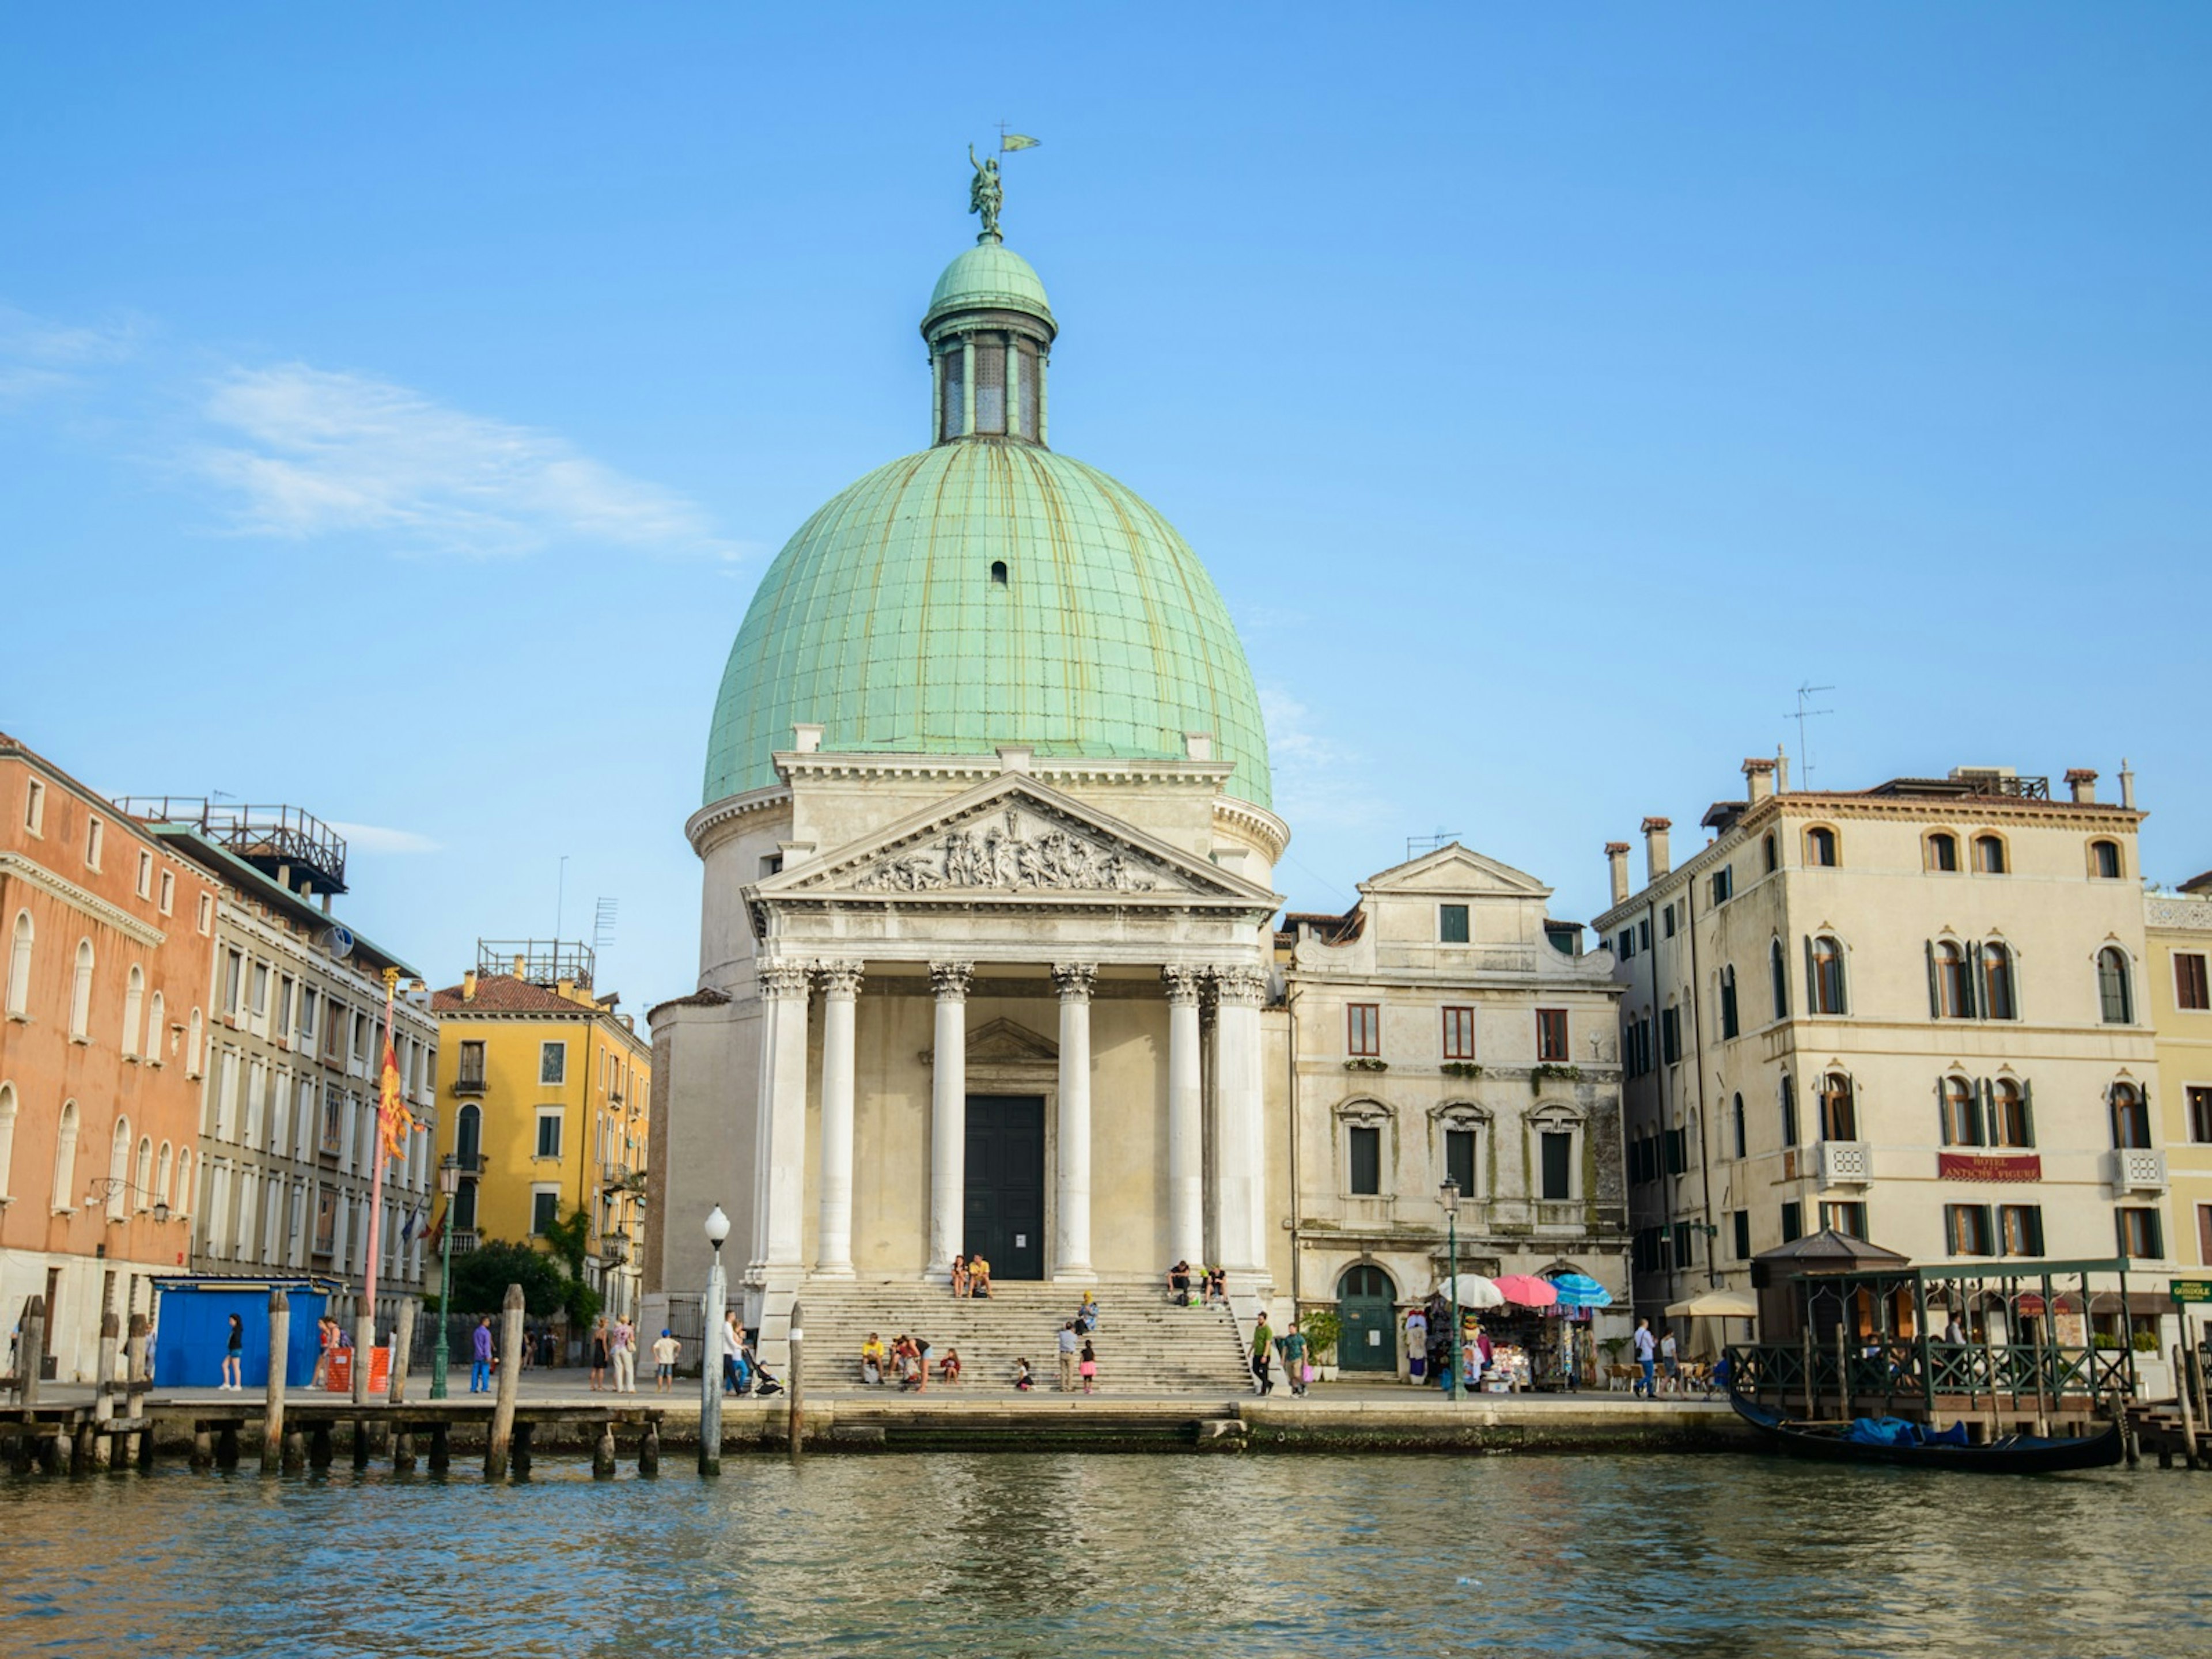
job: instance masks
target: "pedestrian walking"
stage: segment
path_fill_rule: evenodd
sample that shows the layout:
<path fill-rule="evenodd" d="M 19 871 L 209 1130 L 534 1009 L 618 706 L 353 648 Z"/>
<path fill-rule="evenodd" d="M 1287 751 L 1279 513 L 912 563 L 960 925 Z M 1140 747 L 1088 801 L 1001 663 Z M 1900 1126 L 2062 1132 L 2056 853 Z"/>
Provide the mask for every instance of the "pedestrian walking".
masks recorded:
<path fill-rule="evenodd" d="M 1634 1392 L 1646 1398 L 1653 1397 L 1656 1392 L 1655 1370 L 1656 1342 L 1650 1329 L 1648 1319 L 1638 1319 L 1632 1339 L 1633 1346 L 1640 1373 Z"/>
<path fill-rule="evenodd" d="M 1428 1341 L 1428 1322 L 1424 1311 L 1417 1306 L 1407 1313 L 1405 1323 L 1404 1341 L 1409 1381 L 1418 1386 L 1425 1380 Z"/>
<path fill-rule="evenodd" d="M 1659 1345 L 1659 1353 L 1668 1393 L 1680 1392 L 1680 1368 L 1675 1336 L 1669 1328 L 1663 1335 Z"/>
<path fill-rule="evenodd" d="M 1076 1387 L 1080 1340 L 1073 1320 L 1065 1322 L 1057 1337 L 1058 1383 L 1060 1392 L 1073 1392 Z"/>
<path fill-rule="evenodd" d="M 743 1395 L 747 1379 L 744 1357 L 744 1336 L 733 1310 L 726 1309 L 723 1332 L 723 1378 L 725 1392 L 732 1395 Z"/>
<path fill-rule="evenodd" d="M 472 1334 L 472 1364 L 470 1393 L 490 1392 L 494 1342 L 489 1316 L 483 1316 Z"/>
<path fill-rule="evenodd" d="M 1259 1316 L 1254 1334 L 1251 1350 L 1251 1369 L 1255 1385 L 1255 1393 L 1264 1397 L 1272 1392 L 1272 1372 L 1273 1334 L 1264 1310 Z"/>
<path fill-rule="evenodd" d="M 1082 1344 L 1079 1367 L 1084 1394 L 1088 1395 L 1093 1394 L 1097 1369 L 1097 1364 L 1093 1345 L 1086 1340 Z"/>
<path fill-rule="evenodd" d="M 596 1322 L 591 1338 L 589 1386 L 592 1392 L 604 1391 L 610 1358 L 609 1330 L 606 1319 L 602 1315 Z"/>
<path fill-rule="evenodd" d="M 1284 1363 L 1285 1375 L 1294 1397 L 1303 1397 L 1306 1392 L 1306 1367 L 1307 1340 L 1300 1332 L 1297 1320 L 1292 1318 L 1285 1334 L 1277 1340 L 1276 1346 Z"/>
<path fill-rule="evenodd" d="M 229 1316 L 225 1356 L 222 1363 L 222 1381 L 218 1390 L 242 1390 L 242 1364 L 243 1328 L 241 1317 L 234 1313 Z"/>
<path fill-rule="evenodd" d="M 657 1390 L 662 1393 L 672 1392 L 675 1367 L 681 1346 L 670 1329 L 665 1328 L 653 1346 L 655 1361 L 655 1374 Z"/>
<path fill-rule="evenodd" d="M 328 1386 L 335 1339 L 336 1325 L 334 1320 L 325 1315 L 318 1320 L 319 1350 L 309 1385 L 310 1389 L 323 1389 Z"/>

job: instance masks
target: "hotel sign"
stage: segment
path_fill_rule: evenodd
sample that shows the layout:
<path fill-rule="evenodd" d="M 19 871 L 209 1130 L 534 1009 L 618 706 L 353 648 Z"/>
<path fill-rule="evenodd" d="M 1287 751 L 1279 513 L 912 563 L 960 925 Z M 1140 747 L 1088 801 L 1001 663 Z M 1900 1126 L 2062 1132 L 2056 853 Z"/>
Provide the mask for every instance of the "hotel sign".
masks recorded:
<path fill-rule="evenodd" d="M 2196 1304 L 2212 1303 L 2212 1280 L 2197 1279 L 2175 1279 L 2169 1284 L 2172 1300 L 2177 1304 Z"/>
<path fill-rule="evenodd" d="M 2034 1182 L 2041 1180 L 2040 1155 L 2004 1156 L 1946 1152 L 1939 1153 L 1938 1177 L 1985 1182 Z"/>

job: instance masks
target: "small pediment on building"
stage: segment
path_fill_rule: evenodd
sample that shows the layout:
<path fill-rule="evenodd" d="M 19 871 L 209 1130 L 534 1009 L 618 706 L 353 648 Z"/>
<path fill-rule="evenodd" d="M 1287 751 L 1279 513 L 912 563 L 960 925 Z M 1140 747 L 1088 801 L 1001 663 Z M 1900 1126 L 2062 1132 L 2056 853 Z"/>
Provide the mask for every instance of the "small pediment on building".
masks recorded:
<path fill-rule="evenodd" d="M 759 884 L 761 897 L 970 898 L 992 896 L 1125 896 L 1133 902 L 1242 903 L 1272 910 L 1278 898 L 1267 888 L 1185 853 L 1030 778 L 1012 776 L 988 781 L 885 830 Z"/>
<path fill-rule="evenodd" d="M 1548 897 L 1552 890 L 1528 873 L 1453 842 L 1374 876 L 1362 885 L 1362 892 L 1377 895 L 1411 895 L 1477 896 L 1490 894 L 1539 898 Z"/>
<path fill-rule="evenodd" d="M 979 1026 L 969 1033 L 965 1053 L 970 1065 L 1012 1064 L 1030 1061 L 1057 1063 L 1060 1050 L 1055 1042 L 1010 1019 L 999 1017 Z"/>

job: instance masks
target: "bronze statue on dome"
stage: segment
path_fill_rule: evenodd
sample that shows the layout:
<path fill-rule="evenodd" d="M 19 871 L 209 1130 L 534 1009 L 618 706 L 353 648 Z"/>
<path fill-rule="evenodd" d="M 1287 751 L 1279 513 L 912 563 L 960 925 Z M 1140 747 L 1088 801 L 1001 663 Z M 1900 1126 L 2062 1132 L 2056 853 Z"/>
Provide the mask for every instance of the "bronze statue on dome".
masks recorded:
<path fill-rule="evenodd" d="M 971 183 L 969 211 L 981 216 L 983 236 L 996 239 L 1000 234 L 999 221 L 1003 198 L 1003 189 L 996 155 L 979 161 L 971 143 L 969 154 L 975 174 Z"/>

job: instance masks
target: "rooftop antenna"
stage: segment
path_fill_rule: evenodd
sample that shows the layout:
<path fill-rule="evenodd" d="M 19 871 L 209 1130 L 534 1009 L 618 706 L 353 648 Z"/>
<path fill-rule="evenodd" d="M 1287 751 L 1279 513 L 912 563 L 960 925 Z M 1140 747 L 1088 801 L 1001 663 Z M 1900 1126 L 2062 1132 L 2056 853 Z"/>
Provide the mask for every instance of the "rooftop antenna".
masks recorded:
<path fill-rule="evenodd" d="M 1458 840 L 1461 832 L 1455 830 L 1448 830 L 1439 827 L 1431 836 L 1407 837 L 1406 858 L 1408 862 L 1416 857 L 1435 851 Z"/>
<path fill-rule="evenodd" d="M 1806 721 L 1809 719 L 1831 714 L 1833 709 L 1808 707 L 1809 703 L 1817 695 L 1835 690 L 1834 685 L 1815 685 L 1807 683 L 1800 685 L 1796 693 L 1796 708 L 1794 714 L 1784 717 L 1796 720 L 1800 736 L 1800 757 L 1803 776 L 1803 787 L 1809 791 L 1814 768 L 1806 735 Z"/>
<path fill-rule="evenodd" d="M 556 946 L 560 939 L 564 914 L 565 896 L 565 867 L 570 855 L 560 855 L 559 864 L 558 884 L 556 887 L 556 924 L 554 932 L 554 938 Z"/>
<path fill-rule="evenodd" d="M 602 896 L 596 901 L 593 935 L 593 947 L 595 954 L 605 951 L 614 944 L 618 910 L 618 898 Z"/>

